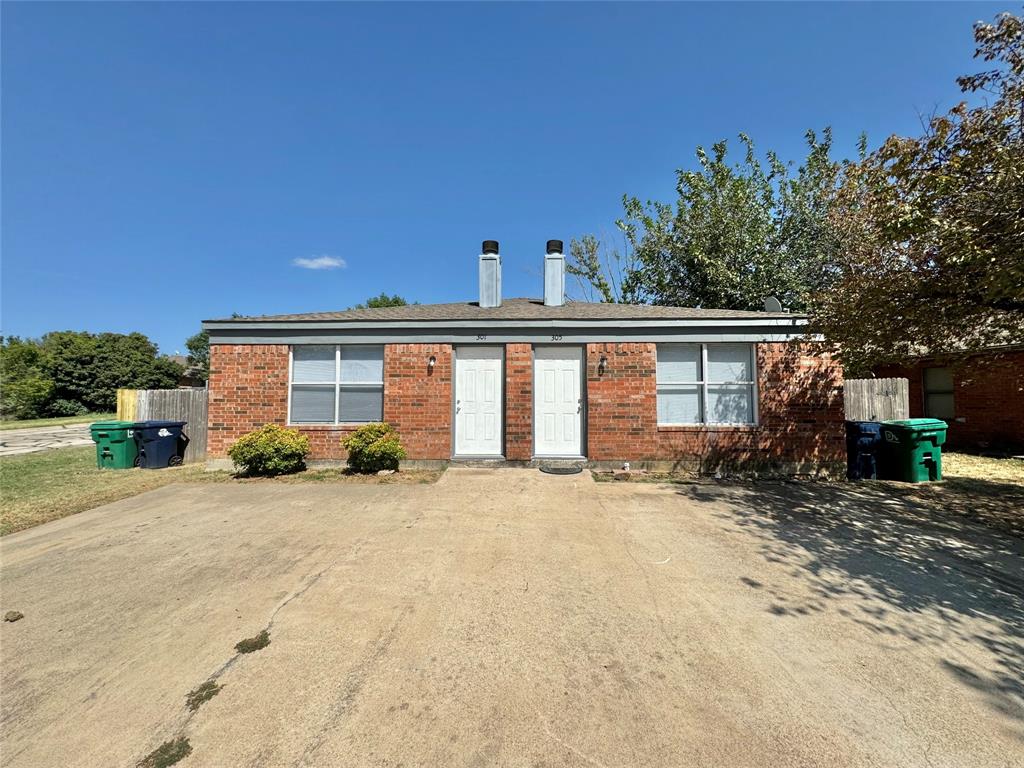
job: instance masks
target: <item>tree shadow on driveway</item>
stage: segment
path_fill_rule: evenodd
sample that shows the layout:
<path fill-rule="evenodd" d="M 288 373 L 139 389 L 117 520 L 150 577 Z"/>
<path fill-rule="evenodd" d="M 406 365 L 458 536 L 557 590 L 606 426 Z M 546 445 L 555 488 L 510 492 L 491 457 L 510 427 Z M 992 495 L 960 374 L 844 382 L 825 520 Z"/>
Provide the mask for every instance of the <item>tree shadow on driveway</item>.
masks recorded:
<path fill-rule="evenodd" d="M 733 486 L 681 486 L 676 493 L 694 501 L 727 502 L 731 510 L 715 513 L 756 536 L 760 554 L 809 586 L 812 597 L 793 597 L 788 591 L 771 589 L 751 579 L 740 579 L 751 588 L 767 589 L 772 598 L 769 613 L 799 618 L 832 609 L 880 636 L 930 647 L 942 657 L 941 666 L 953 679 L 979 692 L 990 707 L 1024 726 L 1024 538 L 1016 534 L 1017 525 L 984 525 L 980 520 L 1004 520 L 1007 503 L 1024 517 L 1024 488 L 973 480 L 968 493 L 950 497 L 945 505 L 927 497 L 930 491 L 884 483 L 801 483 L 767 482 Z M 993 661 L 984 668 L 969 660 L 954 647 L 961 642 L 984 649 Z M 1017 738 L 1024 738 L 1024 727 L 1017 728 Z"/>

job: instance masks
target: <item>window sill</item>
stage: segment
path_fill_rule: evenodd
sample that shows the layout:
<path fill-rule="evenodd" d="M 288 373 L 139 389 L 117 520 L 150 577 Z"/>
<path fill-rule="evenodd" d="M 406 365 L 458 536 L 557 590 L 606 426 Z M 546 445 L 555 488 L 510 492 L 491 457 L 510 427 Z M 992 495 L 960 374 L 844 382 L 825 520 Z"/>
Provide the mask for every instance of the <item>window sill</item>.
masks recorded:
<path fill-rule="evenodd" d="M 287 428 L 325 431 L 330 430 L 347 430 L 357 429 L 368 424 L 377 422 L 354 422 L 350 423 L 333 424 L 327 423 L 290 423 L 286 424 Z"/>
<path fill-rule="evenodd" d="M 697 425 L 658 425 L 656 429 L 660 432 L 703 432 L 726 431 L 756 431 L 760 429 L 760 425 L 756 424 L 737 424 L 733 425 L 725 424 L 699 424 Z"/>

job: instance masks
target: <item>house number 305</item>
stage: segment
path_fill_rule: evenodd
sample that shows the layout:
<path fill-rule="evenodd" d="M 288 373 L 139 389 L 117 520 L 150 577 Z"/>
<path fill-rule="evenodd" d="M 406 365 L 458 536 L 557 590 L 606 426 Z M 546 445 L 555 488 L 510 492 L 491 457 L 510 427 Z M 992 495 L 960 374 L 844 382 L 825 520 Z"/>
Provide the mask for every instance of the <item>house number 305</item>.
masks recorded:
<path fill-rule="evenodd" d="M 563 337 L 561 336 L 563 335 L 552 335 L 551 340 L 554 341 L 561 341 Z"/>

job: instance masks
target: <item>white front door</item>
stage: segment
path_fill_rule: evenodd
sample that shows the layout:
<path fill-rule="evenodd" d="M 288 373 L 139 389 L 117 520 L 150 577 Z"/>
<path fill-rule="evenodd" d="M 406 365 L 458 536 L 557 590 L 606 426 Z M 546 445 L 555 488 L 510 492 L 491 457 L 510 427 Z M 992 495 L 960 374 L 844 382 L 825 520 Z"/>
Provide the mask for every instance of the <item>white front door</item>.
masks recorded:
<path fill-rule="evenodd" d="M 500 456 L 502 452 L 502 353 L 501 347 L 459 347 L 456 351 L 455 418 L 455 454 L 462 456 Z"/>
<path fill-rule="evenodd" d="M 582 412 L 583 408 L 581 392 L 582 349 L 571 347 L 539 347 L 534 350 L 534 428 L 535 456 L 582 456 Z"/>

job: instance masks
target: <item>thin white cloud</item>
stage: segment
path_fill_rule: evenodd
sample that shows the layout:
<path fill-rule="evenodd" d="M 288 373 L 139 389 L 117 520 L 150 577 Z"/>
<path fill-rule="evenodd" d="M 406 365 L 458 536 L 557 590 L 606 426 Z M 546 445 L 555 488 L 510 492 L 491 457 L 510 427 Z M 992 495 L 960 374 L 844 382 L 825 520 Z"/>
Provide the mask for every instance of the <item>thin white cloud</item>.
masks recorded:
<path fill-rule="evenodd" d="M 344 259 L 337 257 L 326 255 L 322 255 L 308 258 L 294 258 L 292 264 L 303 269 L 318 270 L 327 270 L 345 268 L 347 265 Z"/>

